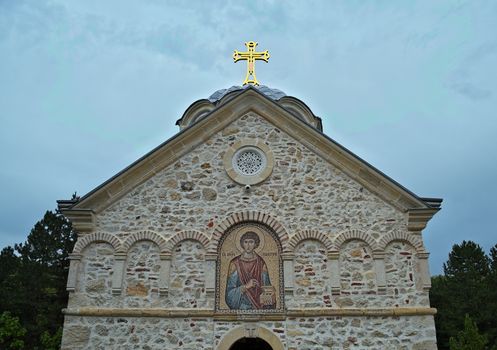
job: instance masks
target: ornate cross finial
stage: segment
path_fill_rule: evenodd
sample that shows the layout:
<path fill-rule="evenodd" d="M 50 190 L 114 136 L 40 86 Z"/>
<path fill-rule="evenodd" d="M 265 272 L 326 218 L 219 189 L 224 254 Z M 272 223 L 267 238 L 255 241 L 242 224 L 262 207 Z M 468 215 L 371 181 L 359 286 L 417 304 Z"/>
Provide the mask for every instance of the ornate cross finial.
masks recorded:
<path fill-rule="evenodd" d="M 268 62 L 270 56 L 268 50 L 261 52 L 256 52 L 255 47 L 259 44 L 253 41 L 245 42 L 247 48 L 247 52 L 240 52 L 237 50 L 234 51 L 233 58 L 235 63 L 240 60 L 247 60 L 247 71 L 245 79 L 243 85 L 249 84 L 260 85 L 256 78 L 255 69 L 255 60 L 262 60 Z"/>

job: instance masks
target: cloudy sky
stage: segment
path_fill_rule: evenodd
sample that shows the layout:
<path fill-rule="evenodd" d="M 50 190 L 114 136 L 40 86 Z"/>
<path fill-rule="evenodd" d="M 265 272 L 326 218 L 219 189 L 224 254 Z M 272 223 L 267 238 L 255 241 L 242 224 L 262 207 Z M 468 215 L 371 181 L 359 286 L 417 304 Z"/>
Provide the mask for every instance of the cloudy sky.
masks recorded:
<path fill-rule="evenodd" d="M 258 79 L 264 84 L 301 99 L 322 119 L 325 133 L 418 195 L 444 198 L 443 209 L 429 224 L 423 235 L 431 257 L 431 273 L 439 273 L 453 244 L 472 239 L 488 250 L 497 240 L 497 2 L 493 1 L 271 1 L 188 1 L 13 0 L 0 0 L 0 247 L 24 241 L 32 226 L 47 210 L 56 208 L 56 199 L 70 198 L 73 192 L 86 193 L 177 132 L 175 122 L 193 101 L 207 97 L 216 90 L 241 84 L 245 71 L 244 63 L 233 64 L 231 55 L 234 49 L 242 50 L 244 41 L 257 40 L 261 50 L 270 49 L 270 64 L 258 64 Z"/>

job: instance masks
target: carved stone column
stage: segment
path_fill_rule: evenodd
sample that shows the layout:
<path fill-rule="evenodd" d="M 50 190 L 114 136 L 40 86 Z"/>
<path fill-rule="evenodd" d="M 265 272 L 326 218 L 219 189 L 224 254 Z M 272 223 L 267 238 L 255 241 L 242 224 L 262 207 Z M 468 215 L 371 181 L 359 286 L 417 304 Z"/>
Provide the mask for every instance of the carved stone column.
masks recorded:
<path fill-rule="evenodd" d="M 112 294 L 115 295 L 120 295 L 122 292 L 123 279 L 126 257 L 127 259 L 127 254 L 125 253 L 116 253 L 114 257 L 114 269 L 112 279 Z"/>
<path fill-rule="evenodd" d="M 172 256 L 168 253 L 160 253 L 160 262 L 159 285 L 159 295 L 162 296 L 167 297 L 169 292 L 170 274 Z"/>
<path fill-rule="evenodd" d="M 81 254 L 70 254 L 69 256 L 70 264 L 66 289 L 69 292 L 74 292 L 76 287 L 78 270 L 81 258 Z"/>
<path fill-rule="evenodd" d="M 207 299 L 214 299 L 215 294 L 216 278 L 216 270 L 217 254 L 205 254 L 204 271 L 205 281 L 206 295 Z"/>
<path fill-rule="evenodd" d="M 377 286 L 378 294 L 385 294 L 386 290 L 386 282 L 385 263 L 384 259 L 386 254 L 382 251 L 374 251 L 373 253 L 373 257 L 375 266 L 376 278 L 376 282 Z"/>
<path fill-rule="evenodd" d="M 431 281 L 429 269 L 429 265 L 428 261 L 429 253 L 427 252 L 423 252 L 421 253 L 417 253 L 417 255 L 422 284 L 422 288 L 423 290 L 428 292 L 430 290 L 431 286 Z"/>
<path fill-rule="evenodd" d="M 285 295 L 293 295 L 294 285 L 294 254 L 292 253 L 284 253 L 286 254 L 282 254 L 283 265 L 284 281 L 284 289 Z"/>
<path fill-rule="evenodd" d="M 332 295 L 339 295 L 341 287 L 340 282 L 340 276 L 339 255 L 339 251 L 329 251 L 327 255 L 328 260 L 327 264 L 327 268 L 329 272 L 330 276 L 331 289 Z"/>

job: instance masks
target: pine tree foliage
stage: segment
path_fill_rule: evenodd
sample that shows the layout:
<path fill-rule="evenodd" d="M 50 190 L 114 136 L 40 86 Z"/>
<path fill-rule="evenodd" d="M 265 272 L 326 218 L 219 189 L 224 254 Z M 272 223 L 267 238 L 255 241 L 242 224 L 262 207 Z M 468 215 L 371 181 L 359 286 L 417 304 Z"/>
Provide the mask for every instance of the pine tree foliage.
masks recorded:
<path fill-rule="evenodd" d="M 24 343 L 23 339 L 26 334 L 26 330 L 21 325 L 18 318 L 11 316 L 10 312 L 3 312 L 0 316 L 0 349 L 24 349 Z"/>
<path fill-rule="evenodd" d="M 60 327 L 56 332 L 56 333 L 52 335 L 47 331 L 43 332 L 41 336 L 40 341 L 41 345 L 44 350 L 58 350 L 60 347 L 61 342 L 62 338 L 62 327 Z"/>
<path fill-rule="evenodd" d="M 490 306 L 485 308 L 485 312 L 484 329 L 490 344 L 493 344 L 492 350 L 497 350 L 497 244 L 490 249 L 490 273 L 487 282 L 486 290 L 487 292 L 487 305 Z"/>
<path fill-rule="evenodd" d="M 430 292 L 431 305 L 437 308 L 436 320 L 438 346 L 440 350 L 449 349 L 449 339 L 456 336 L 460 330 L 465 327 L 465 314 L 469 315 L 489 341 L 489 344 L 497 344 L 497 324 L 495 315 L 497 314 L 497 246 L 492 247 L 489 258 L 479 245 L 470 241 L 464 241 L 458 245 L 454 245 L 447 261 L 444 265 L 444 275 L 432 277 L 432 288 Z"/>
<path fill-rule="evenodd" d="M 474 321 L 466 313 L 464 323 L 464 329 L 458 333 L 457 337 L 450 337 L 450 350 L 485 350 L 485 345 L 487 344 L 487 340 L 485 336 L 480 334 L 476 325 Z"/>
<path fill-rule="evenodd" d="M 15 245 L 15 249 L 20 255 L 24 261 L 36 263 L 46 267 L 64 268 L 68 268 L 68 254 L 71 252 L 74 240 L 71 224 L 61 215 L 47 211 L 42 220 L 37 222 L 29 234 L 25 243 Z"/>
<path fill-rule="evenodd" d="M 25 337 L 25 347 L 31 349 L 45 349 L 40 344 L 42 334 L 55 335 L 62 325 L 63 317 L 61 311 L 67 304 L 67 293 L 65 289 L 69 264 L 68 255 L 72 251 L 76 237 L 71 225 L 61 214 L 47 211 L 42 220 L 36 223 L 24 243 L 2 249 L 0 256 L 0 310 L 7 310 L 19 318 L 22 324 L 27 330 L 28 336 Z"/>

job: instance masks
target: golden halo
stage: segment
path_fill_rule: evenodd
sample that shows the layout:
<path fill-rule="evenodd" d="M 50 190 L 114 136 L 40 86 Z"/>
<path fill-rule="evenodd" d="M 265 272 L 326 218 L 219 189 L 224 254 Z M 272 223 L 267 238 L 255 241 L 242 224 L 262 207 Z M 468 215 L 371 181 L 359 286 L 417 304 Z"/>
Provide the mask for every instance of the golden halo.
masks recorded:
<path fill-rule="evenodd" d="M 235 234 L 235 245 L 237 249 L 240 253 L 243 253 L 244 251 L 240 243 L 241 236 L 245 233 L 248 232 L 255 232 L 258 236 L 260 240 L 260 244 L 259 245 L 254 251 L 258 254 L 263 250 L 265 242 L 264 239 L 264 234 L 260 228 L 253 226 L 246 226 L 248 227 L 243 227 L 238 230 Z"/>

